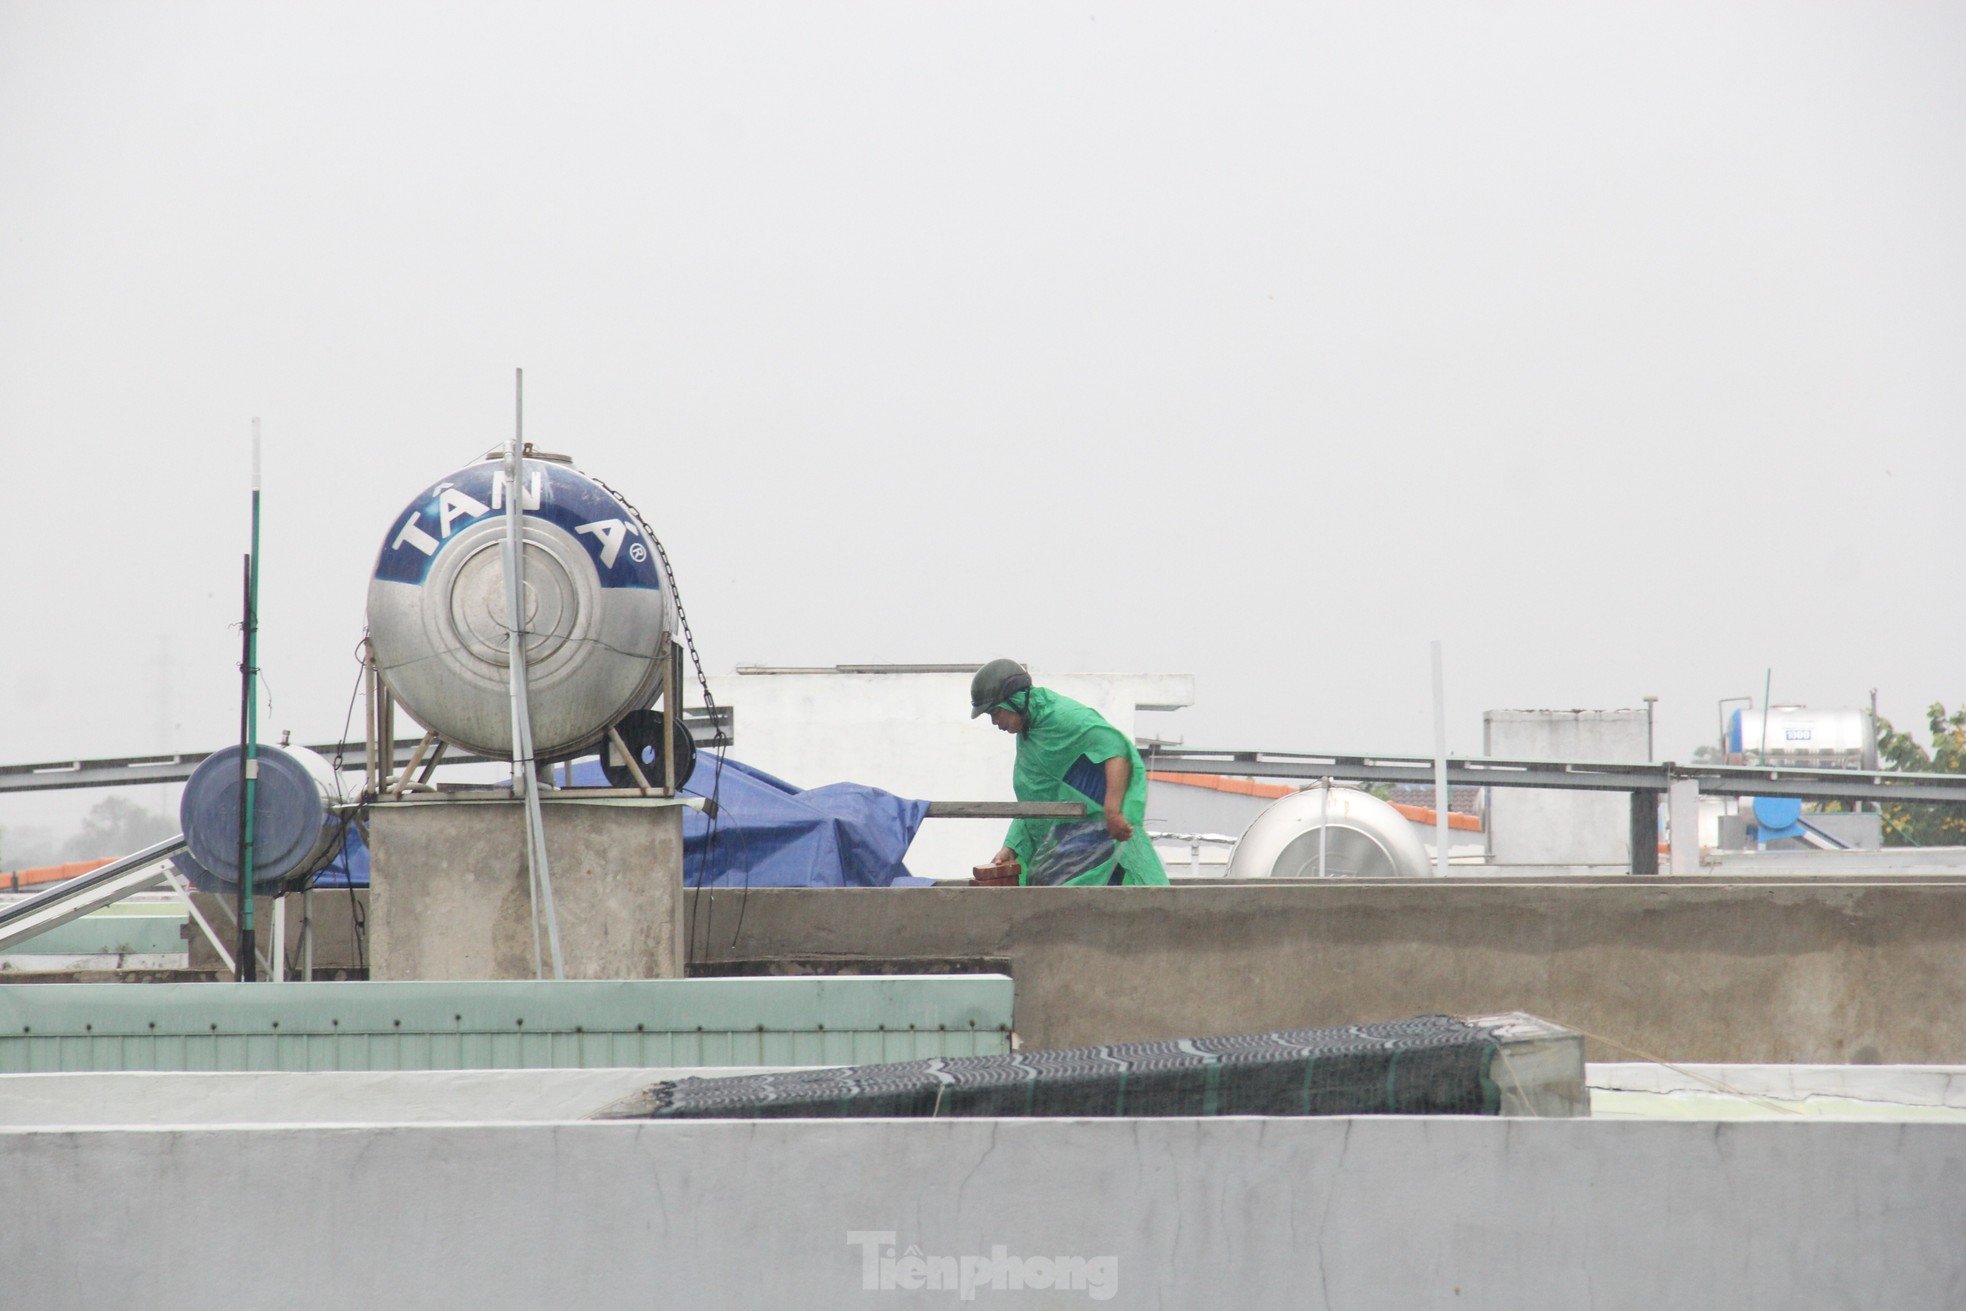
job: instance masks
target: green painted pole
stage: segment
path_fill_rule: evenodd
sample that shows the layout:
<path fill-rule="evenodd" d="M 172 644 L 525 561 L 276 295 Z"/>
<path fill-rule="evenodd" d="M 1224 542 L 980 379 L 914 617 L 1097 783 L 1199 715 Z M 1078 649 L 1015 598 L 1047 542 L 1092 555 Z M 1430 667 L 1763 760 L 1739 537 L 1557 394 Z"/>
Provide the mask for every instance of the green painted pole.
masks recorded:
<path fill-rule="evenodd" d="M 239 916 L 240 932 L 238 977 L 243 983 L 257 980 L 257 958 L 255 938 L 254 876 L 257 760 L 257 723 L 256 708 L 258 560 L 260 548 L 261 504 L 260 444 L 259 419 L 253 420 L 251 514 L 251 549 L 245 560 L 244 658 L 242 664 L 242 718 Z"/>

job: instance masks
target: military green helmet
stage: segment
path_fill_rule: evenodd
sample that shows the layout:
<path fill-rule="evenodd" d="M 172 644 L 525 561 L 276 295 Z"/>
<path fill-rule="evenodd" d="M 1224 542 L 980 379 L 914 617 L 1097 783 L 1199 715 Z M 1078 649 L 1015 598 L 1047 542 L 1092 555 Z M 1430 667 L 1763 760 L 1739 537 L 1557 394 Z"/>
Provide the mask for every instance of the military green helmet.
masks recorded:
<path fill-rule="evenodd" d="M 1016 692 L 1027 690 L 1034 684 L 1026 667 L 1012 659 L 1000 658 L 986 664 L 973 676 L 971 688 L 971 714 L 973 718 L 987 713 Z"/>

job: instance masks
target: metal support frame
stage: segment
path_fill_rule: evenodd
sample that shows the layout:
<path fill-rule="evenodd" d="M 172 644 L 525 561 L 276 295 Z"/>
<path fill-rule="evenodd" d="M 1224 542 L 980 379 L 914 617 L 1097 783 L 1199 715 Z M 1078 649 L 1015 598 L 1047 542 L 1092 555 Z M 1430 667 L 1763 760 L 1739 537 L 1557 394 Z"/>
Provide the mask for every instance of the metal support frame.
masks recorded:
<path fill-rule="evenodd" d="M 637 754 L 631 751 L 620 735 L 617 726 L 611 724 L 606 731 L 608 742 L 626 764 L 634 781 L 636 791 L 643 796 L 652 796 L 655 791 L 642 772 Z"/>
<path fill-rule="evenodd" d="M 1521 787 L 1622 792 L 1667 790 L 1676 779 L 1696 779 L 1702 793 L 1735 796 L 1788 796 L 1813 799 L 1966 802 L 1966 775 L 1880 771 L 1800 769 L 1781 767 L 1699 766 L 1665 763 L 1539 761 L 1479 758 L 1449 758 L 1446 769 L 1450 786 Z M 1432 784 L 1433 758 L 1392 755 L 1354 755 L 1159 748 L 1142 754 L 1150 772 L 1306 780 L 1311 783 L 1324 776 L 1355 782 Z"/>
<path fill-rule="evenodd" d="M 215 896 L 212 903 L 225 918 L 227 922 L 236 928 L 237 920 L 223 896 Z M 254 958 L 257 968 L 264 972 L 270 972 L 270 963 L 262 944 L 256 944 Z M 237 978 L 237 965 L 235 960 L 233 968 Z"/>
<path fill-rule="evenodd" d="M 666 632 L 658 654 L 663 662 L 662 685 L 663 722 L 662 751 L 664 796 L 675 797 L 683 781 L 677 777 L 674 731 L 674 725 L 681 722 L 681 649 Z"/>
<path fill-rule="evenodd" d="M 433 769 L 437 758 L 441 757 L 443 744 L 434 732 L 427 732 L 418 744 L 410 759 L 399 775 L 384 778 L 377 791 L 389 790 L 394 799 L 400 799 L 404 792 L 419 781 L 412 778 L 424 758 L 425 754 L 434 744 L 437 751 L 430 764 Z M 427 769 L 423 778 L 428 777 Z"/>
<path fill-rule="evenodd" d="M 1067 802 L 989 802 L 929 801 L 925 818 L 988 819 L 1078 819 L 1087 817 L 1087 807 L 1081 803 Z"/>
<path fill-rule="evenodd" d="M 212 752 L 204 751 L 139 756 L 64 760 L 0 765 L 0 794 L 129 786 L 149 786 L 184 782 Z M 303 747 L 330 760 L 340 757 L 344 771 L 362 770 L 370 793 L 385 780 L 375 777 L 378 769 L 392 776 L 396 766 L 406 764 L 422 739 L 396 738 L 389 750 L 378 753 L 374 738 L 377 717 L 373 709 L 365 711 L 363 741 L 308 743 Z M 699 748 L 713 747 L 721 730 L 725 746 L 735 741 L 733 707 L 717 706 L 713 716 L 707 708 L 686 707 L 683 711 L 684 725 Z M 481 763 L 486 759 L 440 739 L 445 763 Z M 373 707 L 377 691 L 371 687 L 365 705 Z M 431 759 L 426 757 L 423 768 L 425 776 L 432 768 Z"/>
<path fill-rule="evenodd" d="M 1662 797 L 1669 804 L 1671 825 L 1670 870 L 1675 875 L 1693 875 L 1699 871 L 1698 820 L 1700 794 L 1737 797 L 1778 796 L 1815 800 L 1890 802 L 1924 801 L 1966 804 L 1966 775 L 1864 770 L 1795 769 L 1759 766 L 1691 766 L 1674 763 L 1580 762 L 1465 758 L 1446 761 L 1446 776 L 1450 785 L 1625 792 L 1630 796 L 1631 869 L 1636 876 L 1658 874 L 1658 807 Z M 1151 773 L 1207 774 L 1300 780 L 1307 786 L 1332 778 L 1355 782 L 1438 785 L 1437 761 L 1429 757 L 1307 754 L 1152 748 L 1144 760 Z"/>
<path fill-rule="evenodd" d="M 0 948 L 23 941 L 138 893 L 167 888 L 175 893 L 235 979 L 242 977 L 235 957 L 226 947 L 223 937 L 198 909 L 189 886 L 169 859 L 186 848 L 184 836 L 177 835 L 0 910 Z M 236 931 L 238 920 L 220 896 L 212 900 Z M 265 953 L 255 950 L 255 963 L 267 965 Z"/>
<path fill-rule="evenodd" d="M 223 963 L 227 972 L 237 977 L 238 972 L 233 955 L 197 906 L 188 883 L 176 869 L 167 863 L 163 872 L 165 881 L 185 908 L 192 920 Z"/>
<path fill-rule="evenodd" d="M 167 882 L 161 866 L 167 866 L 170 857 L 185 849 L 184 837 L 177 835 L 0 910 L 0 950 L 142 891 L 149 891 Z"/>
<path fill-rule="evenodd" d="M 313 978 L 314 921 L 311 913 L 312 909 L 313 890 L 310 886 L 301 893 L 302 917 L 300 936 L 301 968 L 302 980 L 311 982 Z"/>

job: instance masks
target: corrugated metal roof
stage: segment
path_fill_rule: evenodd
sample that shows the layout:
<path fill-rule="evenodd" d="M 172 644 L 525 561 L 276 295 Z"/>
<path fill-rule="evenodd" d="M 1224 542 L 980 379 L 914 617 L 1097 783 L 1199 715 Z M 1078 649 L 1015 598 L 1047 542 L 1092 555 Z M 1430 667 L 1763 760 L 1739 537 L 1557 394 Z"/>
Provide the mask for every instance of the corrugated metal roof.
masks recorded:
<path fill-rule="evenodd" d="M 996 1053 L 1009 1050 L 1013 987 L 1002 975 L 531 982 L 379 982 L 254 984 L 25 984 L 0 986 L 0 1074 L 89 1070 L 297 1070 L 470 1069 L 834 1064 Z"/>

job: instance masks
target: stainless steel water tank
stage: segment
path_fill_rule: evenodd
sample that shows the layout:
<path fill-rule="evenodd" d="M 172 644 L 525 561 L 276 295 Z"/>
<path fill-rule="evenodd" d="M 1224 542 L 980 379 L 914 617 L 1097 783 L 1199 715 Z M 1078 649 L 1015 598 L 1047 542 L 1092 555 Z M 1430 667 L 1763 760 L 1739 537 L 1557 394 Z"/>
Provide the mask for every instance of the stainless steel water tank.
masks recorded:
<path fill-rule="evenodd" d="M 255 886 L 268 893 L 318 870 L 332 858 L 340 843 L 340 823 L 330 809 L 336 798 L 336 778 L 328 761 L 305 748 L 258 745 L 254 814 Z M 240 824 L 242 807 L 241 748 L 233 744 L 205 758 L 187 780 L 180 802 L 180 822 L 191 858 L 219 885 L 237 887 L 240 875 Z"/>
<path fill-rule="evenodd" d="M 1816 710 L 1801 706 L 1777 705 L 1764 712 L 1752 708 L 1734 711 L 1729 720 L 1728 747 L 1730 762 L 1753 764 L 1764 760 L 1770 765 L 1804 768 L 1876 769 L 1878 762 L 1875 720 L 1867 710 L 1856 708 Z"/>
<path fill-rule="evenodd" d="M 671 626 L 670 600 L 653 551 L 634 515 L 595 482 L 566 463 L 530 458 L 523 461 L 524 647 L 535 754 L 540 760 L 568 757 L 598 743 L 609 724 L 655 700 L 661 675 L 659 649 Z M 503 564 L 506 494 L 503 460 L 490 458 L 441 479 L 411 501 L 385 535 L 368 591 L 368 637 L 382 678 L 402 707 L 441 738 L 478 753 L 504 758 L 511 754 L 507 612 Z"/>
<path fill-rule="evenodd" d="M 1408 819 L 1392 806 L 1357 788 L 1339 786 L 1328 789 L 1313 788 L 1276 800 L 1253 820 L 1231 853 L 1227 876 L 1233 878 L 1289 877 L 1419 877 L 1429 873 L 1427 850 Z M 1324 831 L 1320 870 L 1320 828 Z"/>

